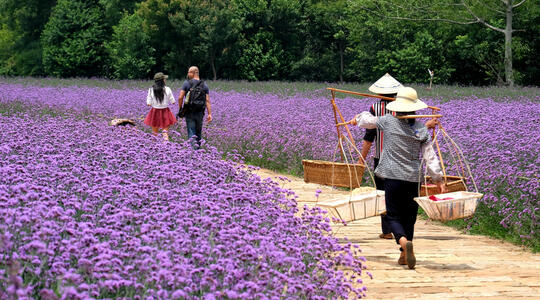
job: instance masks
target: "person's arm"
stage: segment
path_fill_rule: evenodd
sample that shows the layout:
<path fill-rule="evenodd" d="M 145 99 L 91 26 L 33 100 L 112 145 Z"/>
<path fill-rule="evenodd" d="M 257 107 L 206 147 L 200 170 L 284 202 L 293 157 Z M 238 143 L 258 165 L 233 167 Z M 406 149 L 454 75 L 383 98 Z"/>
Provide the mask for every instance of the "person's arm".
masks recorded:
<path fill-rule="evenodd" d="M 425 123 L 425 126 L 429 129 L 434 129 L 439 123 L 439 122 L 438 118 L 433 118 L 431 119 Z"/>
<path fill-rule="evenodd" d="M 364 162 L 365 162 L 365 158 L 366 159 L 372 145 L 372 142 L 370 142 L 364 139 L 363 142 L 361 152 L 362 157 Z"/>
<path fill-rule="evenodd" d="M 150 89 L 149 88 L 146 101 L 147 105 L 147 106 L 151 106 L 152 100 L 152 90 Z"/>
<path fill-rule="evenodd" d="M 170 104 L 174 104 L 176 103 L 175 100 L 172 90 L 172 89 L 169 88 L 167 89 L 169 93 L 168 96 L 168 101 Z"/>
<path fill-rule="evenodd" d="M 357 115 L 351 120 L 347 123 L 354 125 L 365 128 L 373 129 L 377 128 L 377 125 L 378 117 L 373 116 L 370 112 L 365 111 Z"/>
<path fill-rule="evenodd" d="M 441 170 L 439 161 L 435 152 L 432 147 L 432 143 L 428 142 L 423 143 L 421 148 L 423 159 L 425 159 L 428 173 L 431 177 L 434 183 L 436 183 L 440 193 L 446 193 L 447 191 L 446 187 L 443 180 L 443 174 Z"/>
<path fill-rule="evenodd" d="M 376 129 L 366 129 L 364 134 L 362 147 L 361 152 L 362 157 L 364 161 L 364 163 L 368 155 L 372 145 L 375 140 L 377 133 Z M 370 108 L 369 112 L 374 116 L 375 116 L 374 106 L 372 105 Z"/>
<path fill-rule="evenodd" d="M 212 119 L 211 106 L 210 97 L 208 93 L 206 95 L 206 108 L 208 112 L 207 121 L 207 122 L 211 122 L 213 118 Z"/>
<path fill-rule="evenodd" d="M 180 94 L 178 100 L 179 108 L 181 111 L 183 104 L 183 100 L 186 93 L 183 89 L 180 92 Z"/>

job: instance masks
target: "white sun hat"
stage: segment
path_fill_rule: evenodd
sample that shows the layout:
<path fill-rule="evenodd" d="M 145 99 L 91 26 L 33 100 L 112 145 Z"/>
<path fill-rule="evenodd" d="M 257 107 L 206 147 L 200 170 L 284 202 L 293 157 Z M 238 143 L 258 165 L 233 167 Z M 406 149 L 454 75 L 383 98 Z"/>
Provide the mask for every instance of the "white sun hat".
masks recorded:
<path fill-rule="evenodd" d="M 404 86 L 389 74 L 387 73 L 379 79 L 368 88 L 368 90 L 374 93 L 379 94 L 393 94 L 397 93 L 399 89 L 403 87 Z"/>
<path fill-rule="evenodd" d="M 388 104 L 387 103 L 386 109 L 393 111 L 400 112 L 411 112 L 423 109 L 429 106 L 419 99 L 418 98 L 416 90 L 410 87 L 402 87 L 397 93 L 396 99 Z"/>

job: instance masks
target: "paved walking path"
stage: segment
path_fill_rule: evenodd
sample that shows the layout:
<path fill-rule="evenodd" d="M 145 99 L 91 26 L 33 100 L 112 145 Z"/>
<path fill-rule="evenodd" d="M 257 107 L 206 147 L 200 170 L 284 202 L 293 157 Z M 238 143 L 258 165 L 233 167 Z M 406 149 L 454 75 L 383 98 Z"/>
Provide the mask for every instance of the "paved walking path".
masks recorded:
<path fill-rule="evenodd" d="M 368 299 L 540 299 L 540 256 L 508 243 L 481 236 L 466 235 L 456 230 L 438 223 L 419 219 L 416 224 L 414 245 L 417 264 L 414 270 L 397 264 L 399 253 L 398 247 L 393 240 L 384 240 L 377 238 L 380 231 L 380 217 L 375 217 L 349 223 L 347 226 L 333 225 L 337 238 L 346 238 L 360 246 L 367 261 L 367 270 L 373 274 L 373 279 L 363 275 L 368 291 Z M 302 178 L 287 176 L 291 182 L 279 180 L 277 176 L 285 176 L 262 169 L 255 172 L 263 179 L 269 177 L 282 184 L 284 188 L 293 190 L 298 197 L 299 206 L 314 206 L 316 201 L 315 191 L 321 189 L 319 201 L 323 201 L 338 193 L 347 194 L 347 192 L 333 190 L 329 187 L 304 182 Z"/>

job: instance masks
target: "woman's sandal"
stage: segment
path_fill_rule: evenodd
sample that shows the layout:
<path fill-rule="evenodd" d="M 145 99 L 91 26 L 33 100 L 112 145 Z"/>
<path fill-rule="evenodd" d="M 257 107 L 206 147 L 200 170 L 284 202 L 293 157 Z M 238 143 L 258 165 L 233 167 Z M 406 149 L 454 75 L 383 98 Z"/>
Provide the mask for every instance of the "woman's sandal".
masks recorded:
<path fill-rule="evenodd" d="M 409 240 L 406 244 L 406 261 L 409 268 L 409 269 L 413 269 L 414 268 L 416 263 L 416 259 L 413 250 L 413 243 L 410 241 Z"/>

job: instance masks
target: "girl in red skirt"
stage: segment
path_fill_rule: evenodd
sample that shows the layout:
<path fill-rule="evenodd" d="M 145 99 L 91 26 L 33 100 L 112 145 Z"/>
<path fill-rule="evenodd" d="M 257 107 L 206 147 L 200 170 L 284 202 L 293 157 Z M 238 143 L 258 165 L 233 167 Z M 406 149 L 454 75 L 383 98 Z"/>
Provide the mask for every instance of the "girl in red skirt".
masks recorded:
<path fill-rule="evenodd" d="M 146 117 L 144 121 L 145 124 L 152 127 L 153 134 L 156 135 L 161 127 L 163 136 L 165 142 L 169 140 L 168 132 L 169 126 L 170 126 L 176 123 L 176 119 L 168 107 L 171 104 L 176 103 L 171 89 L 165 85 L 165 79 L 169 77 L 161 72 L 155 74 L 154 79 L 155 82 L 152 88 L 149 89 L 146 102 L 148 106 L 152 106 L 152 108 Z"/>

